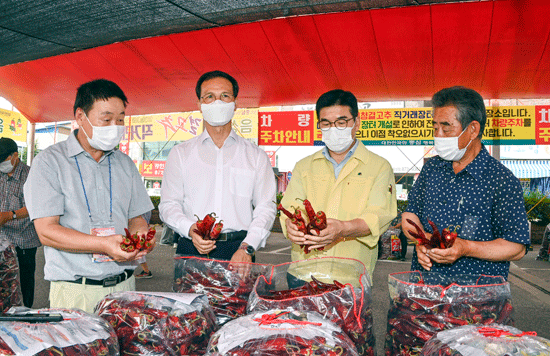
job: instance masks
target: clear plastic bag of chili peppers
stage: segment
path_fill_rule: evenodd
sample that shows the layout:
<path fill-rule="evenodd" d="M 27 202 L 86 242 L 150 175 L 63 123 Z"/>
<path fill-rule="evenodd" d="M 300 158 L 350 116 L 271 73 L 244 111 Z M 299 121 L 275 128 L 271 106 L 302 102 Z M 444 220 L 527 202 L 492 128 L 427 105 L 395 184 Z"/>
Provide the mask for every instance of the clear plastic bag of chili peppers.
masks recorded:
<path fill-rule="evenodd" d="M 489 325 L 468 325 L 444 331 L 438 333 L 427 342 L 422 350 L 421 355 L 426 356 L 465 356 L 470 355 L 489 356 L 535 356 L 550 355 L 550 341 L 541 337 L 536 336 L 536 332 L 524 332 L 513 327 L 495 324 Z"/>
<path fill-rule="evenodd" d="M 76 309 L 42 309 L 34 310 L 22 307 L 11 309 L 0 318 L 0 355 L 36 356 L 57 356 L 61 355 L 70 356 L 84 355 L 91 356 L 105 355 L 114 356 L 119 355 L 119 346 L 116 334 L 112 327 L 103 319 Z M 26 321 L 4 321 L 9 318 L 14 319 L 25 318 Z M 58 321 L 47 321 L 50 319 Z"/>
<path fill-rule="evenodd" d="M 110 323 L 115 330 L 119 341 L 121 355 L 140 355 L 144 356 L 177 355 L 204 355 L 210 336 L 217 328 L 215 317 L 205 295 L 145 292 L 117 292 L 107 296 L 96 306 L 95 313 Z"/>
<path fill-rule="evenodd" d="M 225 261 L 192 257 L 175 257 L 175 279 L 172 291 L 179 293 L 193 293 L 206 294 L 216 316 L 218 324 L 222 325 L 230 320 L 246 314 L 246 308 L 250 293 L 258 276 L 271 273 L 271 265 L 267 265 L 251 263 L 232 263 Z"/>
<path fill-rule="evenodd" d="M 513 325 L 510 284 L 500 276 L 468 275 L 445 276 L 435 272 L 415 272 L 390 273 L 389 282 L 390 308 L 388 312 L 387 330 L 385 342 L 385 355 L 418 355 L 427 340 L 440 331 L 471 324 L 487 324 L 498 323 L 504 325 Z"/>
<path fill-rule="evenodd" d="M 236 356 L 259 355 L 265 356 L 300 355 L 353 356 L 359 355 L 352 342 L 339 326 L 315 312 L 302 312 L 291 310 L 270 310 L 265 312 L 255 313 L 230 321 L 214 334 L 209 343 L 207 356 Z"/>
<path fill-rule="evenodd" d="M 257 312 L 275 309 L 289 309 L 306 312 L 312 311 L 320 313 L 324 317 L 339 325 L 355 344 L 360 355 L 375 355 L 375 339 L 373 325 L 371 285 L 370 278 L 364 265 L 359 260 L 343 258 L 324 257 L 282 264 L 273 266 L 272 274 L 267 276 L 260 276 L 249 299 L 248 312 Z"/>
<path fill-rule="evenodd" d="M 20 286 L 18 262 L 15 248 L 9 241 L 0 239 L 0 279 L 1 283 L 0 294 L 0 313 L 4 313 L 13 306 L 22 306 L 22 295 Z"/>

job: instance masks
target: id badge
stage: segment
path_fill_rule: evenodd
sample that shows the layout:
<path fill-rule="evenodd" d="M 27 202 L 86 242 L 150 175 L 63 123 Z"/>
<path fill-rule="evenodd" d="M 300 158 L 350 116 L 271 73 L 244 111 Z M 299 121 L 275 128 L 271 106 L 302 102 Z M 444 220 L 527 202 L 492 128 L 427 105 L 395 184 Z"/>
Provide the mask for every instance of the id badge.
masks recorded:
<path fill-rule="evenodd" d="M 96 236 L 109 236 L 115 234 L 115 229 L 112 223 L 101 224 L 93 225 L 90 230 L 90 234 Z M 104 254 L 94 253 L 92 255 L 92 261 L 95 263 L 110 262 L 115 261 L 109 256 Z"/>

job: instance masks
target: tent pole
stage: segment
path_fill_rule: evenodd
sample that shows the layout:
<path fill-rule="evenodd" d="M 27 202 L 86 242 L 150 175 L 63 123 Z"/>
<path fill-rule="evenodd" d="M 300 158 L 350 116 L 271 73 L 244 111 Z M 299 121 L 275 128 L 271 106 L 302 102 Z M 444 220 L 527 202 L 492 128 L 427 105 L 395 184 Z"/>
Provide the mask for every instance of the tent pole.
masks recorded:
<path fill-rule="evenodd" d="M 27 148 L 27 165 L 31 166 L 34 154 L 35 138 L 35 133 L 36 125 L 35 123 L 31 123 L 31 128 L 29 133 L 27 143 L 28 141 Z"/>

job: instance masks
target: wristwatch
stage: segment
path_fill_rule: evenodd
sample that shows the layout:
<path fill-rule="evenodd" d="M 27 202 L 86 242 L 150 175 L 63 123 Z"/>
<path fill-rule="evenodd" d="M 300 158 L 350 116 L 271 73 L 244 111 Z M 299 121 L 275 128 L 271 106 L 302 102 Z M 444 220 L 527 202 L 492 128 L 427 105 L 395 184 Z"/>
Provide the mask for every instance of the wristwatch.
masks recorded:
<path fill-rule="evenodd" d="M 245 251 L 248 255 L 253 256 L 254 256 L 255 252 L 255 250 L 252 246 L 245 243 L 242 243 L 239 247 L 239 249 L 241 249 Z"/>
<path fill-rule="evenodd" d="M 12 220 L 18 219 L 17 218 L 15 211 L 12 211 L 13 216 L 12 214 Z"/>

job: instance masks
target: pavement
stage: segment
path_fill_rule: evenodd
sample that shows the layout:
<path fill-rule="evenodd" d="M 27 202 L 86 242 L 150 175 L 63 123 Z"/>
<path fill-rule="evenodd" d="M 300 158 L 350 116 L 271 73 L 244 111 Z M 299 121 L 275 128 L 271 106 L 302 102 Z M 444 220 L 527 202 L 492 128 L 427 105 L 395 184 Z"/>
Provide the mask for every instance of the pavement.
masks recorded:
<path fill-rule="evenodd" d="M 519 329 L 525 331 L 535 331 L 539 336 L 550 339 L 550 272 L 550 262 L 535 260 L 540 246 L 534 245 L 532 250 L 522 260 L 511 263 L 509 280 L 511 288 L 514 311 L 515 326 Z M 383 354 L 383 347 L 386 328 L 387 314 L 389 307 L 388 277 L 390 273 L 409 271 L 410 267 L 413 246 L 409 246 L 406 261 L 378 261 L 373 276 L 373 305 L 374 324 L 378 356 Z M 153 279 L 136 279 L 136 289 L 140 291 L 147 291 L 170 292 L 174 273 L 173 267 L 174 247 L 165 245 L 158 245 L 147 257 L 147 263 L 152 273 Z M 256 262 L 263 263 L 277 264 L 290 261 L 290 242 L 280 233 L 272 233 L 268 239 L 266 247 L 257 252 Z M 39 248 L 37 254 L 36 286 L 34 308 L 43 308 L 48 307 L 49 282 L 43 280 L 43 269 L 44 263 L 43 248 Z M 142 271 L 139 266 L 135 273 Z"/>

